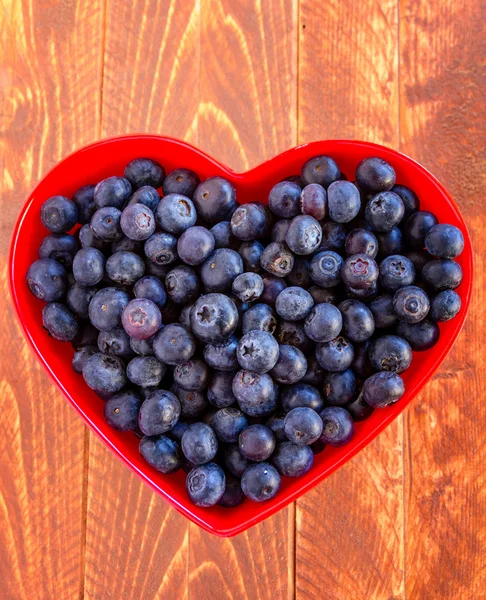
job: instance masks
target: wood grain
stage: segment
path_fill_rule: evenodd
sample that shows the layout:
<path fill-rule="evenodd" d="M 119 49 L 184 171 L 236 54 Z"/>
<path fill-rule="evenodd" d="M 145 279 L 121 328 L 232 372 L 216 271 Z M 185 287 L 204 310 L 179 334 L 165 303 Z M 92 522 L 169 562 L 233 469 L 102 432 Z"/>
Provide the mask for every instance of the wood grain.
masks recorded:
<path fill-rule="evenodd" d="M 245 170 L 295 144 L 296 118 L 296 4 L 293 0 L 251 1 L 203 0 L 201 19 L 201 56 L 199 126 L 199 146 L 236 170 Z M 228 540 L 219 540 L 191 524 L 188 593 L 190 598 L 218 600 L 224 598 L 247 599 L 277 599 L 292 598 L 294 593 L 293 566 L 294 508 L 290 507 L 245 533 Z"/>
<path fill-rule="evenodd" d="M 2 352 L 0 364 L 0 411 L 2 415 L 2 434 L 0 438 L 0 597 L 7 599 L 79 598 L 83 558 L 83 512 L 84 426 L 42 370 L 27 345 L 13 317 L 6 282 L 7 247 L 15 218 L 30 188 L 48 168 L 77 145 L 89 142 L 98 135 L 101 14 L 100 3 L 81 0 L 59 3 L 3 2 L 0 9 L 1 54 L 0 71 L 1 98 L 0 135 L 1 186 L 0 237 L 1 268 L 0 341 Z"/>
<path fill-rule="evenodd" d="M 363 451 L 326 481 L 297 501 L 296 562 L 296 598 L 305 599 L 347 600 L 354 597 L 363 600 L 396 600 L 404 598 L 403 563 L 402 421 L 400 417 Z M 398 136 L 397 6 L 394 0 L 383 2 L 371 0 L 353 6 L 336 0 L 320 3 L 309 0 L 302 0 L 300 7 L 299 116 L 299 143 L 314 139 L 351 138 L 364 139 L 398 147 Z"/>
<path fill-rule="evenodd" d="M 412 2 L 407 0 L 400 4 L 402 149 L 420 161 L 436 175 L 450 191 L 466 218 L 472 238 L 476 261 L 473 298 L 465 329 L 443 367 L 421 396 L 411 406 L 406 416 L 405 455 L 405 526 L 406 584 L 408 597 L 416 599 L 486 599 L 486 480 L 485 476 L 486 446 L 484 391 L 484 356 L 486 349 L 486 331 L 484 327 L 485 281 L 484 277 L 486 248 L 484 223 L 486 208 L 482 194 L 486 181 L 486 161 L 483 150 L 484 140 L 486 77 L 485 62 L 477 59 L 486 53 L 484 27 L 486 8 L 483 2 L 472 0 L 459 5 L 453 2 Z"/>

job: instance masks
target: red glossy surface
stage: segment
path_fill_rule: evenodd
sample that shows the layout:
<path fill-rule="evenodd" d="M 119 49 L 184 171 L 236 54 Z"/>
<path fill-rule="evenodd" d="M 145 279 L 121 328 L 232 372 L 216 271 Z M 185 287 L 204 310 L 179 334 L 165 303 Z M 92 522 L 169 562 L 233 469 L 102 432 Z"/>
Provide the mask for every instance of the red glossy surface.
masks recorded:
<path fill-rule="evenodd" d="M 132 135 L 100 141 L 71 154 L 52 169 L 34 189 L 24 206 L 15 227 L 10 251 L 9 270 L 11 293 L 18 317 L 27 339 L 41 362 L 69 401 L 92 429 L 117 455 L 155 491 L 193 522 L 214 534 L 227 537 L 240 533 L 284 507 L 321 481 L 356 454 L 397 417 L 427 382 L 442 362 L 459 334 L 467 314 L 472 289 L 473 257 L 471 243 L 465 223 L 457 207 L 441 184 L 425 169 L 407 156 L 375 144 L 344 140 L 316 142 L 292 149 L 245 173 L 236 173 L 200 151 L 183 142 L 168 138 L 148 135 Z M 247 501 L 235 509 L 214 508 L 202 509 L 191 505 L 185 490 L 183 472 L 166 477 L 152 469 L 139 455 L 137 438 L 131 433 L 119 433 L 108 427 L 103 418 L 103 402 L 84 383 L 83 379 L 72 371 L 71 360 L 73 353 L 71 346 L 51 339 L 41 327 L 42 303 L 31 295 L 25 282 L 27 267 L 36 259 L 39 245 L 46 233 L 39 220 L 41 202 L 55 194 L 72 195 L 80 186 L 98 181 L 108 176 L 122 174 L 126 163 L 137 156 L 148 156 L 160 161 L 168 172 L 177 167 L 194 168 L 202 179 L 214 175 L 226 177 L 235 185 L 239 202 L 258 200 L 266 202 L 269 191 L 274 184 L 287 176 L 299 173 L 301 165 L 309 158 L 321 154 L 330 155 L 337 161 L 342 171 L 352 180 L 357 162 L 368 156 L 379 156 L 391 163 L 396 170 L 398 183 L 408 185 L 418 193 L 422 208 L 433 211 L 440 221 L 458 225 L 465 237 L 465 248 L 458 260 L 464 271 L 464 280 L 457 290 L 462 300 L 462 308 L 456 319 L 440 325 L 441 335 L 439 343 L 428 352 L 414 353 L 412 365 L 404 375 L 406 394 L 397 404 L 374 412 L 370 418 L 356 426 L 356 433 L 351 443 L 342 448 L 327 448 L 315 458 L 314 466 L 305 476 L 295 479 L 284 478 L 281 493 L 271 501 L 260 504 Z"/>

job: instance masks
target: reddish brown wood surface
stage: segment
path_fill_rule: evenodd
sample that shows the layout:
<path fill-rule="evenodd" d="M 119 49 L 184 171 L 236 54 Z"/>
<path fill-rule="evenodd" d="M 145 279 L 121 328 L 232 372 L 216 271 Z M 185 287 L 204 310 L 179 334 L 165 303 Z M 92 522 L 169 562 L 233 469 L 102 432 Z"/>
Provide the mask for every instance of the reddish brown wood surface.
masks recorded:
<path fill-rule="evenodd" d="M 483 357 L 486 346 L 484 319 L 484 226 L 486 53 L 485 8 L 481 0 L 434 2 L 403 0 L 351 2 L 307 0 L 137 0 L 128 3 L 121 0 L 0 0 L 0 249 L 2 260 L 0 403 L 3 434 L 0 441 L 0 599 L 35 598 L 162 599 L 290 598 L 328 600 L 474 600 L 486 598 L 486 449 Z M 331 137 L 366 139 L 401 149 L 431 169 L 448 187 L 467 218 L 476 252 L 475 294 L 466 328 L 440 372 L 400 419 L 351 462 L 288 509 L 231 541 L 215 538 L 190 525 L 121 465 L 84 427 L 38 366 L 14 322 L 6 290 L 7 245 L 14 219 L 30 187 L 62 156 L 97 137 L 136 131 L 163 133 L 189 140 L 241 171 L 296 143 Z"/>

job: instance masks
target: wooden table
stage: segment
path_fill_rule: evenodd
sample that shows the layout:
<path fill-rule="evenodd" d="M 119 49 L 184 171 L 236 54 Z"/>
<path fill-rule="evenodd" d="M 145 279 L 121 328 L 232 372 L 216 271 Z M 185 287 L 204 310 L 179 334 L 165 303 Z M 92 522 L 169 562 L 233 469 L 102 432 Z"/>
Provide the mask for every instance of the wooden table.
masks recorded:
<path fill-rule="evenodd" d="M 486 37 L 484 33 L 486 6 L 481 0 L 328 0 L 1 0 L 0 7 L 1 250 L 2 254 L 0 440 L 0 599 L 202 599 L 437 600 L 476 600 L 486 597 L 486 416 L 484 364 L 486 349 L 484 263 L 485 252 Z M 13 222 L 30 187 L 57 161 L 75 148 L 101 137 L 139 131 L 162 133 L 188 140 L 241 171 L 297 143 L 326 138 L 361 138 L 395 147 L 422 162 L 449 188 L 467 219 L 476 252 L 476 289 L 466 328 L 438 374 L 404 414 L 357 457 L 298 502 L 248 532 L 230 540 L 216 539 L 187 522 L 124 468 L 85 427 L 36 362 L 18 330 L 7 295 L 6 272 L 7 249 Z"/>

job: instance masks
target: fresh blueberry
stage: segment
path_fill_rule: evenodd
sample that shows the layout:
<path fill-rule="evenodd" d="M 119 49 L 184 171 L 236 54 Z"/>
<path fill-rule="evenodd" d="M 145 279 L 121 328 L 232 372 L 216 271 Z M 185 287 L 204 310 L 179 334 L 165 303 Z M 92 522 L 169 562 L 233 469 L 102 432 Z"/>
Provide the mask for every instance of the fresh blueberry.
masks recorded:
<path fill-rule="evenodd" d="M 237 402 L 232 390 L 232 383 L 236 371 L 224 371 L 214 370 L 207 391 L 207 397 L 210 403 L 214 405 L 217 409 L 230 407 Z"/>
<path fill-rule="evenodd" d="M 179 168 L 170 172 L 165 178 L 162 184 L 163 193 L 166 196 L 172 193 L 183 195 L 187 197 L 192 198 L 196 189 L 200 182 L 199 176 L 192 170 L 184 168 Z"/>
<path fill-rule="evenodd" d="M 98 238 L 95 234 L 91 228 L 90 224 L 85 224 L 77 231 L 79 241 L 82 248 L 93 247 L 104 252 L 107 248 L 107 243 Z"/>
<path fill-rule="evenodd" d="M 396 291 L 393 297 L 393 309 L 398 318 L 409 323 L 416 323 L 424 319 L 428 313 L 430 308 L 430 302 L 426 293 L 420 288 L 416 286 L 405 286 Z"/>
<path fill-rule="evenodd" d="M 277 494 L 281 485 L 281 478 L 277 470 L 271 465 L 265 462 L 253 464 L 248 467 L 241 478 L 241 485 L 244 493 L 251 501 L 260 502 L 269 500 Z"/>
<path fill-rule="evenodd" d="M 68 198 L 58 195 L 50 198 L 41 205 L 40 218 L 43 225 L 50 231 L 54 233 L 64 233 L 73 228 L 77 221 L 78 217 L 78 212 L 77 205 Z"/>
<path fill-rule="evenodd" d="M 293 218 L 288 229 L 285 240 L 288 246 L 295 254 L 302 255 L 306 255 L 311 254 L 318 249 L 322 239 L 322 231 L 321 226 L 318 221 L 309 215 L 300 215 Z"/>
<path fill-rule="evenodd" d="M 283 290 L 288 286 L 283 279 L 269 274 L 263 274 L 262 278 L 264 286 L 264 290 L 260 298 L 260 300 L 271 307 L 275 306 L 276 299 L 282 290 Z"/>
<path fill-rule="evenodd" d="M 186 489 L 191 500 L 196 506 L 205 507 L 209 507 L 218 503 L 224 494 L 226 482 L 224 472 L 216 463 L 208 463 L 197 467 L 190 471 L 186 479 Z"/>
<path fill-rule="evenodd" d="M 373 315 L 375 326 L 377 328 L 388 328 L 394 326 L 397 321 L 397 317 L 393 309 L 393 296 L 389 294 L 385 294 L 377 297 L 370 302 L 369 307 Z"/>
<path fill-rule="evenodd" d="M 136 298 L 128 303 L 123 310 L 122 315 L 122 323 L 123 327 L 128 334 L 136 339 L 147 339 L 151 337 L 160 329 L 162 322 L 160 310 L 154 302 L 146 298 Z"/>
<path fill-rule="evenodd" d="M 253 424 L 243 430 L 240 434 L 238 439 L 239 449 L 243 457 L 251 461 L 260 462 L 267 460 L 274 451 L 276 442 L 273 432 L 268 428 L 261 424 Z"/>
<path fill-rule="evenodd" d="M 133 356 L 133 351 L 130 345 L 130 338 L 122 328 L 116 328 L 109 331 L 99 331 L 97 343 L 100 351 L 105 354 L 117 356 L 125 360 L 130 360 Z"/>
<path fill-rule="evenodd" d="M 302 182 L 306 185 L 313 183 L 318 183 L 327 189 L 331 183 L 340 179 L 341 172 L 338 166 L 334 160 L 327 156 L 316 156 L 306 161 L 302 167 L 300 175 Z"/>
<path fill-rule="evenodd" d="M 58 233 L 53 233 L 44 238 L 39 248 L 39 258 L 44 259 L 51 259 L 55 260 L 61 264 L 66 268 L 71 268 L 73 261 L 75 255 L 79 249 L 79 241 L 73 236 L 68 234 Z"/>
<path fill-rule="evenodd" d="M 385 258 L 380 264 L 379 270 L 380 276 L 380 282 L 382 286 L 388 290 L 395 291 L 404 286 L 413 285 L 415 278 L 415 268 L 412 262 L 404 256 L 398 255 L 392 255 Z"/>
<path fill-rule="evenodd" d="M 272 379 L 268 374 L 260 374 L 248 371 L 242 370 L 234 376 L 232 387 L 235 396 L 242 411 L 248 415 L 257 417 L 262 416 L 266 416 L 275 411 L 277 403 L 274 386 Z"/>
<path fill-rule="evenodd" d="M 302 190 L 298 184 L 288 181 L 283 181 L 276 184 L 271 190 L 268 199 L 268 205 L 271 211 L 279 218 L 291 218 L 300 214 L 299 200 Z"/>
<path fill-rule="evenodd" d="M 264 287 L 262 278 L 258 273 L 246 272 L 248 273 L 243 273 L 235 278 L 232 285 L 232 292 L 243 302 L 251 302 L 257 300 L 262 294 Z"/>
<path fill-rule="evenodd" d="M 119 240 L 123 237 L 123 234 L 120 223 L 121 219 L 121 211 L 117 208 L 110 206 L 106 206 L 97 210 L 94 214 L 90 222 L 90 226 L 96 237 L 105 242 L 111 242 Z"/>
<path fill-rule="evenodd" d="M 287 441 L 287 437 L 284 431 L 284 424 L 286 413 L 282 411 L 280 411 L 271 416 L 265 423 L 266 427 L 267 427 L 273 432 L 276 442 L 279 443 L 285 441 Z"/>
<path fill-rule="evenodd" d="M 399 322 L 396 332 L 399 336 L 403 337 L 410 345 L 414 351 L 424 351 L 433 347 L 439 341 L 440 331 L 438 325 L 434 322 L 428 319 L 424 319 L 418 323 L 412 324 L 404 322 Z"/>
<path fill-rule="evenodd" d="M 272 462 L 282 476 L 289 477 L 300 477 L 309 471 L 313 464 L 314 456 L 312 449 L 306 445 L 299 445 L 284 441 L 278 444 L 272 457 Z"/>
<path fill-rule="evenodd" d="M 407 246 L 411 249 L 415 249 L 420 250 L 424 248 L 426 235 L 432 227 L 438 224 L 438 220 L 433 213 L 426 211 L 417 211 L 410 216 L 407 220 L 404 227 L 404 234 Z"/>
<path fill-rule="evenodd" d="M 85 381 L 88 386 L 97 392 L 104 393 L 114 393 L 120 391 L 125 385 L 127 381 L 125 370 L 125 365 L 119 357 L 106 355 L 101 353 L 97 353 L 89 357 L 83 368 L 83 376 Z"/>
<path fill-rule="evenodd" d="M 429 315 L 432 320 L 438 322 L 443 322 L 448 321 L 455 317 L 459 312 L 461 308 L 461 298 L 454 290 L 444 290 L 436 295 L 431 302 L 431 307 Z"/>
<path fill-rule="evenodd" d="M 142 277 L 145 271 L 145 264 L 142 258 L 133 252 L 121 251 L 113 254 L 106 260 L 106 273 L 111 280 L 121 285 L 125 285 L 129 286 L 133 284 Z M 86 249 L 79 252 L 100 252 L 94 249 Z M 81 283 L 85 283 L 83 280 Z"/>
<path fill-rule="evenodd" d="M 231 228 L 231 221 L 222 221 L 217 223 L 209 230 L 214 238 L 215 242 L 214 249 L 222 248 L 226 248 L 237 249 L 241 242 L 233 234 Z"/>
<path fill-rule="evenodd" d="M 155 214 L 157 223 L 163 230 L 173 234 L 178 235 L 196 223 L 197 215 L 195 207 L 192 201 L 188 197 L 178 194 L 171 193 L 162 198 L 157 207 Z"/>
<path fill-rule="evenodd" d="M 356 180 L 360 188 L 367 191 L 376 193 L 386 191 L 391 189 L 395 183 L 396 175 L 392 166 L 384 160 L 376 157 L 370 157 L 362 160 L 358 165 L 356 171 Z"/>
<path fill-rule="evenodd" d="M 240 409 L 234 407 L 220 408 L 214 415 L 211 424 L 217 437 L 221 442 L 230 443 L 237 442 L 241 432 L 248 427 L 248 422 L 246 417 Z"/>
<path fill-rule="evenodd" d="M 346 236 L 345 247 L 346 255 L 351 256 L 357 254 L 365 254 L 374 260 L 378 252 L 379 246 L 377 238 L 372 232 L 362 228 L 350 230 L 350 233 Z"/>
<path fill-rule="evenodd" d="M 390 371 L 398 373 L 402 373 L 409 367 L 412 360 L 412 350 L 409 343 L 401 337 L 394 335 L 385 335 L 374 340 L 371 345 L 369 351 L 369 357 L 373 368 L 377 371 Z"/>
<path fill-rule="evenodd" d="M 300 381 L 307 371 L 307 361 L 303 352 L 294 346 L 286 345 L 281 345 L 279 349 L 279 356 L 277 362 L 271 371 L 270 374 L 277 383 L 289 385 Z"/>
<path fill-rule="evenodd" d="M 146 340 L 138 340 L 134 338 L 129 338 L 130 347 L 134 353 L 140 356 L 151 356 L 154 354 L 153 349 L 153 342 L 154 338 L 150 338 Z"/>
<path fill-rule="evenodd" d="M 159 163 L 152 159 L 148 158 L 136 158 L 127 164 L 124 171 L 125 178 L 130 182 L 134 189 L 137 189 L 148 185 L 158 189 L 163 184 L 165 176 L 165 170 Z"/>
<path fill-rule="evenodd" d="M 304 185 L 300 177 L 300 175 L 291 175 L 282 180 L 283 181 L 289 181 L 296 184 L 302 189 L 303 189 Z"/>
<path fill-rule="evenodd" d="M 353 183 L 346 181 L 335 181 L 328 187 L 327 194 L 328 212 L 330 217 L 334 222 L 343 223 L 348 223 L 358 215 L 360 209 L 361 203 L 359 191 Z"/>
<path fill-rule="evenodd" d="M 290 225 L 292 219 L 279 219 L 275 224 L 272 229 L 271 234 L 271 242 L 281 243 L 285 242 L 286 235 Z"/>
<path fill-rule="evenodd" d="M 298 383 L 293 385 L 286 387 L 282 393 L 281 398 L 281 408 L 287 413 L 296 408 L 301 407 L 306 407 L 318 412 L 324 408 L 324 402 L 320 393 L 317 388 L 311 385 L 303 383 Z"/>
<path fill-rule="evenodd" d="M 403 185 L 395 184 L 391 189 L 391 191 L 400 196 L 404 204 L 405 210 L 404 219 L 406 220 L 412 213 L 417 212 L 420 208 L 420 203 L 419 199 L 413 190 Z"/>
<path fill-rule="evenodd" d="M 461 266 L 456 262 L 450 259 L 434 259 L 429 262 L 423 267 L 422 274 L 422 279 L 435 290 L 440 291 L 447 289 L 455 289 L 460 285 L 463 275 Z"/>
<path fill-rule="evenodd" d="M 209 223 L 213 224 L 222 220 L 227 220 L 233 213 L 236 207 L 236 193 L 234 188 L 230 182 L 220 177 L 211 177 L 198 185 L 194 193 L 193 200 L 199 216 Z"/>
<path fill-rule="evenodd" d="M 146 240 L 155 232 L 155 218 L 153 212 L 146 206 L 144 204 L 136 203 L 127 206 L 122 212 L 120 219 L 120 226 L 124 234 L 130 239 L 138 241 Z"/>
<path fill-rule="evenodd" d="M 354 425 L 353 420 L 349 412 L 342 407 L 333 406 L 325 408 L 320 414 L 323 424 L 322 433 L 320 439 L 322 442 L 331 446 L 339 447 L 348 443 L 354 435 Z"/>
<path fill-rule="evenodd" d="M 180 445 L 183 435 L 191 425 L 190 423 L 180 418 L 174 426 L 167 434 L 171 439 L 175 441 Z"/>
<path fill-rule="evenodd" d="M 404 215 L 405 207 L 399 195 L 389 191 L 385 191 L 379 193 L 371 198 L 366 205 L 365 214 L 366 219 L 376 232 L 390 232 L 394 227 L 400 223 Z"/>
<path fill-rule="evenodd" d="M 300 210 L 302 214 L 311 216 L 320 222 L 326 215 L 328 204 L 326 190 L 320 184 L 312 183 L 303 188 L 300 197 Z"/>
<path fill-rule="evenodd" d="M 251 330 L 240 339 L 237 350 L 237 356 L 239 363 L 243 369 L 260 373 L 265 373 L 271 370 L 275 365 L 278 359 L 279 353 L 279 345 L 271 333 L 263 331 L 255 330 Z"/>
<path fill-rule="evenodd" d="M 414 250 L 410 251 L 404 252 L 404 256 L 410 260 L 414 265 L 417 277 L 421 276 L 422 271 L 424 266 L 431 260 L 431 256 L 424 250 Z"/>
<path fill-rule="evenodd" d="M 179 470 L 182 465 L 182 455 L 178 443 L 166 436 L 162 435 L 154 437 L 143 437 L 140 442 L 139 446 L 139 450 L 144 459 L 154 468 L 158 471 L 164 474 L 170 474 Z"/>
<path fill-rule="evenodd" d="M 134 204 L 140 204 L 144 205 L 150 209 L 154 215 L 160 201 L 160 197 L 156 189 L 150 186 L 143 186 L 135 191 L 128 202 L 126 206 Z"/>
<path fill-rule="evenodd" d="M 360 422 L 366 419 L 373 413 L 374 409 L 368 404 L 364 400 L 364 396 L 361 392 L 356 398 L 347 404 L 343 407 L 349 412 L 354 422 Z M 380 372 L 380 374 L 384 374 L 386 372 Z"/>
<path fill-rule="evenodd" d="M 352 369 L 348 369 L 342 372 L 332 373 L 328 373 L 325 378 L 323 388 L 327 403 L 331 406 L 343 406 L 351 400 L 355 395 L 357 386 L 354 372 Z"/>
<path fill-rule="evenodd" d="M 96 210 L 96 206 L 94 202 L 94 195 L 95 185 L 89 184 L 78 189 L 73 196 L 72 200 L 76 205 L 78 212 L 77 222 L 81 224 L 86 224 L 90 222 L 92 216 Z"/>
<path fill-rule="evenodd" d="M 241 257 L 236 251 L 226 248 L 222 248 L 214 251 L 205 261 L 202 265 L 200 273 L 202 282 L 207 290 L 213 292 L 223 292 L 231 288 L 233 282 L 236 277 L 243 273 L 243 262 Z"/>
<path fill-rule="evenodd" d="M 181 444 L 182 452 L 186 458 L 196 465 L 201 465 L 210 462 L 216 455 L 218 448 L 218 443 L 216 435 L 211 427 L 203 423 L 196 423 L 189 426 L 182 437 Z"/>
<path fill-rule="evenodd" d="M 42 314 L 42 322 L 43 326 L 49 333 L 51 337 L 61 341 L 71 341 L 75 338 L 78 331 L 78 323 L 75 316 L 66 305 L 56 302 L 50 302 L 43 307 Z"/>
<path fill-rule="evenodd" d="M 132 193 L 132 187 L 130 183 L 126 178 L 115 176 L 103 180 L 96 185 L 94 192 L 94 201 L 98 209 L 106 207 L 114 207 L 120 210 L 129 199 Z"/>
<path fill-rule="evenodd" d="M 143 255 L 143 246 L 142 242 L 123 237 L 121 240 L 115 241 L 111 243 L 110 248 L 112 254 L 122 251 L 126 251 L 133 252 L 137 254 Z"/>
<path fill-rule="evenodd" d="M 285 243 L 272 242 L 266 246 L 261 255 L 260 262 L 263 269 L 272 275 L 276 277 L 282 278 L 290 274 L 294 265 L 294 258 L 288 247 Z"/>
<path fill-rule="evenodd" d="M 294 261 L 294 265 L 292 271 L 288 275 L 286 281 L 291 286 L 297 286 L 307 288 L 313 283 L 310 276 L 310 262 L 305 258 L 301 257 L 297 257 Z"/>
<path fill-rule="evenodd" d="M 134 392 L 130 391 L 124 391 L 115 395 L 107 401 L 104 407 L 104 414 L 106 422 L 115 430 L 124 432 L 133 430 L 137 427 L 138 421 L 138 416 L 141 404 L 140 400 Z"/>
<path fill-rule="evenodd" d="M 267 226 L 266 215 L 264 210 L 261 205 L 254 203 L 250 203 L 239 206 L 233 213 L 231 219 L 231 229 L 234 236 L 243 241 L 250 241 L 261 238 L 265 233 Z"/>
<path fill-rule="evenodd" d="M 364 342 L 372 336 L 375 330 L 374 318 L 370 309 L 361 301 L 354 299 L 350 299 L 342 301 L 337 307 L 342 315 L 343 329 L 343 333 L 347 339 L 354 343 Z M 321 341 L 329 341 L 327 340 L 318 340 Z"/>
<path fill-rule="evenodd" d="M 200 418 L 207 410 L 209 405 L 204 392 L 185 390 L 174 384 L 174 389 L 170 389 L 178 398 L 181 404 L 181 416 L 190 419 Z"/>
<path fill-rule="evenodd" d="M 309 314 L 313 307 L 314 301 L 311 295 L 305 289 L 295 286 L 284 289 L 277 297 L 275 307 L 277 314 L 284 319 L 288 321 L 297 321 L 303 319 Z"/>
<path fill-rule="evenodd" d="M 103 279 L 105 267 L 105 257 L 102 252 L 94 248 L 83 248 L 76 253 L 73 262 L 73 274 L 76 281 L 80 284 L 87 286 L 92 286 L 97 284 Z"/>
<path fill-rule="evenodd" d="M 313 282 L 322 287 L 332 287 L 337 285 L 341 280 L 341 271 L 343 264 L 343 260 L 341 256 L 333 251 L 327 250 L 316 253 L 312 258 L 309 269 L 310 276 Z"/>
<path fill-rule="evenodd" d="M 382 371 L 371 376 L 364 382 L 363 391 L 363 397 L 365 402 L 373 408 L 382 408 L 399 400 L 403 395 L 405 391 L 404 383 L 402 379 L 397 373 L 391 372 L 384 372 Z"/>
<path fill-rule="evenodd" d="M 340 336 L 330 341 L 323 343 L 319 343 L 316 348 L 316 358 L 322 368 L 328 371 L 335 372 L 344 371 L 350 367 L 353 361 L 354 355 L 354 349 L 352 344 L 342 336 Z"/>
<path fill-rule="evenodd" d="M 238 444 L 228 444 L 226 447 L 224 457 L 224 464 L 226 468 L 234 477 L 241 478 L 241 477 L 249 464 L 248 460 L 242 455 L 239 449 Z"/>
<path fill-rule="evenodd" d="M 261 273 L 261 266 L 260 259 L 265 247 L 259 242 L 255 240 L 254 241 L 244 242 L 238 247 L 238 252 L 242 258 L 244 270 L 246 272 L 250 272 Z"/>
<path fill-rule="evenodd" d="M 72 366 L 74 371 L 78 374 L 82 374 L 83 369 L 88 359 L 94 354 L 98 353 L 98 348 L 94 346 L 84 346 L 75 352 L 72 361 Z"/>
<path fill-rule="evenodd" d="M 177 238 L 172 234 L 165 232 L 159 232 L 154 234 L 145 242 L 144 249 L 145 256 L 154 263 L 158 265 L 168 265 L 174 262 L 178 258 L 177 249 Z"/>
<path fill-rule="evenodd" d="M 340 334 L 343 324 L 342 316 L 340 310 L 330 303 L 324 303 L 315 305 L 305 320 L 304 329 L 307 336 L 312 340 L 316 342 L 328 342 L 336 337 Z"/>
<path fill-rule="evenodd" d="M 220 507 L 221 506 L 227 508 L 233 508 L 243 503 L 246 497 L 242 490 L 240 481 L 237 479 L 230 476 L 226 475 L 226 481 L 225 490 L 223 494 L 218 503 Z"/>
<path fill-rule="evenodd" d="M 309 445 L 316 441 L 321 435 L 323 426 L 322 421 L 318 413 L 309 407 L 297 407 L 288 412 L 285 418 L 284 425 L 284 431 L 290 442 L 300 445 Z"/>
<path fill-rule="evenodd" d="M 350 368 L 354 371 L 355 375 L 363 379 L 367 377 L 373 373 L 373 368 L 369 359 L 368 351 L 370 344 L 370 339 L 362 343 L 354 344 L 354 358 Z"/>
<path fill-rule="evenodd" d="M 238 312 L 232 300 L 223 294 L 207 294 L 198 298 L 191 312 L 191 326 L 192 330 L 197 337 L 204 342 L 211 344 L 221 344 L 234 332 L 238 323 Z"/>
<path fill-rule="evenodd" d="M 175 425 L 179 418 L 181 410 L 181 406 L 179 400 L 173 393 L 163 390 L 156 390 L 149 395 L 142 404 L 139 415 L 139 427 L 144 434 L 150 436 L 163 434 L 171 429 Z"/>
<path fill-rule="evenodd" d="M 380 272 L 377 264 L 374 259 L 363 253 L 350 256 L 344 261 L 341 271 L 341 277 L 346 286 L 353 289 L 363 289 L 370 288 L 377 280 Z"/>
<path fill-rule="evenodd" d="M 185 304 L 193 302 L 199 296 L 200 290 L 200 281 L 196 272 L 193 268 L 186 265 L 181 265 L 172 269 L 167 275 L 165 279 L 165 284 L 167 293 L 172 302 L 179 304 Z"/>
<path fill-rule="evenodd" d="M 223 371 L 232 371 L 238 368 L 239 364 L 237 360 L 236 352 L 238 344 L 238 340 L 234 336 L 230 336 L 227 340 L 218 345 L 208 344 L 204 347 L 203 353 L 205 361 L 211 368 Z"/>
<path fill-rule="evenodd" d="M 316 359 L 315 355 L 311 355 L 307 357 L 307 370 L 301 380 L 301 383 L 311 384 L 309 385 L 313 386 L 318 386 L 322 383 L 324 378 L 325 372 L 321 367 Z"/>
<path fill-rule="evenodd" d="M 198 226 L 193 226 L 184 231 L 177 242 L 177 251 L 180 258 L 183 262 L 189 265 L 198 265 L 204 262 L 214 249 L 215 245 L 214 235 L 209 230 L 204 227 Z"/>
<path fill-rule="evenodd" d="M 304 321 L 295 322 L 291 321 L 287 321 L 280 319 L 277 328 L 276 337 L 280 345 L 289 345 L 294 346 L 306 354 L 312 344 L 310 338 L 306 335 L 304 327 Z"/>
<path fill-rule="evenodd" d="M 128 294 L 125 291 L 112 287 L 110 288 L 104 288 L 96 293 L 91 300 L 88 311 L 91 323 L 99 330 L 110 330 L 121 326 L 121 318 L 123 310 L 127 305 L 130 299 Z"/>
<path fill-rule="evenodd" d="M 37 298 L 46 302 L 61 300 L 65 293 L 67 282 L 67 274 L 63 266 L 55 260 L 47 258 L 37 260 L 29 266 L 26 277 L 28 287 L 32 294 Z"/>
<path fill-rule="evenodd" d="M 167 296 L 164 285 L 157 277 L 151 276 L 146 276 L 138 280 L 135 284 L 133 290 L 136 298 L 145 298 L 149 299 L 157 305 L 161 310 L 167 302 Z"/>
<path fill-rule="evenodd" d="M 322 231 L 322 239 L 317 251 L 330 250 L 339 251 L 344 248 L 347 234 L 347 229 L 343 224 L 328 220 L 321 223 Z"/>
<path fill-rule="evenodd" d="M 401 230 L 397 227 L 393 227 L 391 230 L 385 233 L 376 233 L 376 237 L 378 241 L 379 251 L 378 256 L 380 260 L 391 255 L 398 255 L 402 253 L 403 249 L 403 235 Z"/>
<path fill-rule="evenodd" d="M 165 364 L 163 364 L 153 356 L 149 356 L 143 357 L 139 356 L 131 360 L 127 366 L 127 377 L 134 384 L 144 388 L 149 387 L 158 386 L 162 380 L 166 370 Z"/>

